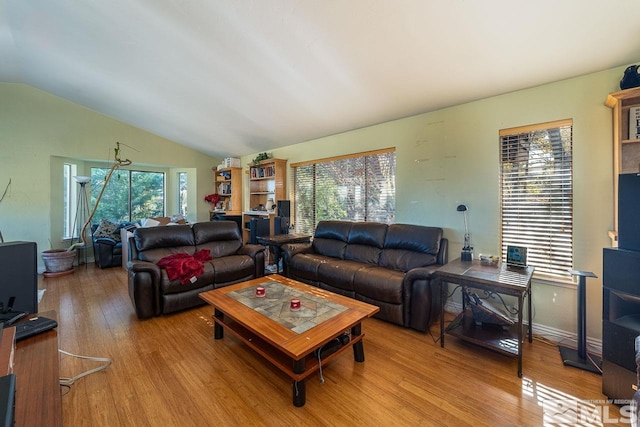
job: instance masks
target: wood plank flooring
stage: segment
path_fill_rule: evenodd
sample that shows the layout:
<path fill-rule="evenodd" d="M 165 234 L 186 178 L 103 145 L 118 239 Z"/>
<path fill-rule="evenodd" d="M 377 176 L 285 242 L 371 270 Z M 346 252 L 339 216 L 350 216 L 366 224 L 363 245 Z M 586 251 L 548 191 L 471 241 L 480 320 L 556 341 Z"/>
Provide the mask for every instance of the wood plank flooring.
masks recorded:
<path fill-rule="evenodd" d="M 39 278 L 39 288 L 46 289 L 39 311 L 54 310 L 58 311 L 60 349 L 76 354 L 111 358 L 113 362 L 109 368 L 78 380 L 70 389 L 62 388 L 64 425 L 71 426 L 210 426 L 216 425 L 381 426 L 449 425 L 454 426 L 538 426 L 558 421 L 542 405 L 557 399 L 568 402 L 605 399 L 601 392 L 601 376 L 562 365 L 557 346 L 538 340 L 524 345 L 523 379 L 516 376 L 516 360 L 448 337 L 444 350 L 434 340 L 439 328 L 433 326 L 431 335 L 403 328 L 375 319 L 368 319 L 363 323 L 365 363 L 355 363 L 351 352 L 347 352 L 324 368 L 324 384 L 316 374 L 307 380 L 307 404 L 300 409 L 291 405 L 291 381 L 228 333 L 222 341 L 213 341 L 212 309 L 208 306 L 143 321 L 137 319 L 128 296 L 126 271 L 118 267 L 102 270 L 91 265 L 78 267 L 75 274 L 56 278 Z M 68 378 L 95 367 L 98 363 L 61 355 L 61 375 Z M 614 425 L 606 421 L 620 417 L 619 407 L 605 404 L 605 423 L 591 422 L 583 425 Z"/>

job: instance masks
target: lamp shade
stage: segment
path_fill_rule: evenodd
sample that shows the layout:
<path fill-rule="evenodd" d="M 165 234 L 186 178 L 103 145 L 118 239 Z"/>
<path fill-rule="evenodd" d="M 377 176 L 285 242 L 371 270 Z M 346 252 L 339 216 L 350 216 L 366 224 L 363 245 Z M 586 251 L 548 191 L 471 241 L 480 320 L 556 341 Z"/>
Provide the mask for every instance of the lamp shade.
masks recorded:
<path fill-rule="evenodd" d="M 77 182 L 81 184 L 85 184 L 91 181 L 91 178 L 88 176 L 73 176 L 73 177 Z"/>

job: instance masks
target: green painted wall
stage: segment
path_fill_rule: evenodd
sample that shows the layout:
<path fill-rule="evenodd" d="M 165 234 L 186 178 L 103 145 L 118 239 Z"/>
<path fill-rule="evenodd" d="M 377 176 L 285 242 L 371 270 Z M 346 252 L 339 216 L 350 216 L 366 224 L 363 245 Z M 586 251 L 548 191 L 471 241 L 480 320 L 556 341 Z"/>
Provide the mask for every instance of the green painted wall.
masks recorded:
<path fill-rule="evenodd" d="M 455 209 L 460 202 L 469 205 L 469 225 L 476 253 L 499 254 L 499 144 L 498 133 L 500 129 L 570 118 L 574 120 L 574 248 L 576 269 L 592 271 L 602 277 L 602 249 L 611 245 L 607 232 L 613 226 L 612 189 L 612 111 L 603 104 L 607 94 L 616 90 L 624 67 L 614 69 L 511 93 L 411 117 L 276 149 L 272 152 L 275 157 L 287 159 L 291 163 L 388 147 L 397 147 L 397 191 L 396 222 L 441 226 L 450 240 L 450 259 L 459 257 L 463 234 L 463 218 Z M 536 281 L 533 286 L 534 323 L 539 326 L 571 333 L 576 332 L 576 294 L 574 285 L 561 284 Z M 588 314 L 588 336 L 597 340 L 601 337 L 602 295 L 601 278 L 589 280 L 587 288 Z M 256 153 L 243 157 L 242 164 L 247 164 L 255 157 Z M 248 181 L 245 176 L 245 194 L 248 194 Z M 288 192 L 294 188 L 289 181 Z"/>
<path fill-rule="evenodd" d="M 210 167 L 220 164 L 220 160 L 98 113 L 29 86 L 21 84 L 0 83 L 0 187 L 3 192 L 10 179 L 11 184 L 5 198 L 0 204 L 0 231 L 6 241 L 24 240 L 37 242 L 40 251 L 50 247 L 59 248 L 68 246 L 62 239 L 62 164 L 66 161 L 73 161 L 78 164 L 78 174 L 87 175 L 92 165 L 111 165 L 116 141 L 131 147 L 121 146 L 121 157 L 132 159 L 134 169 L 166 171 L 167 200 L 165 210 L 169 215 L 177 212 L 177 173 L 184 170 L 189 173 L 189 221 L 209 219 L 209 205 L 203 202 L 202 198 L 213 191 L 213 174 Z"/>
<path fill-rule="evenodd" d="M 476 253 L 499 253 L 498 193 L 498 133 L 500 129 L 567 118 L 574 120 L 574 239 L 575 269 L 594 271 L 600 278 L 587 281 L 588 337 L 598 340 L 601 336 L 602 290 L 602 248 L 611 245 L 606 233 L 613 226 L 611 110 L 604 105 L 605 95 L 618 89 L 618 82 L 625 66 L 508 94 L 272 150 L 274 156 L 287 159 L 291 163 L 389 147 L 397 147 L 397 222 L 441 226 L 451 243 L 450 257 L 455 259 L 462 245 L 463 220 L 455 208 L 460 202 L 469 205 L 469 222 Z M 213 177 L 210 168 L 220 161 L 25 85 L 0 83 L 0 188 L 13 179 L 6 199 L 0 205 L 0 230 L 6 240 L 35 240 L 41 249 L 49 246 L 49 240 L 59 247 L 51 222 L 62 212 L 52 170 L 61 157 L 105 161 L 117 140 L 141 151 L 124 150 L 124 155 L 135 162 L 170 168 L 191 168 L 197 171 L 196 200 L 197 220 L 208 220 L 208 206 L 200 200 L 212 191 Z M 576 333 L 576 286 L 536 281 L 533 286 L 534 324 L 553 331 Z M 243 175 L 245 198 L 244 207 L 248 206 L 248 177 Z M 241 158 L 244 166 L 255 157 L 255 153 Z"/>

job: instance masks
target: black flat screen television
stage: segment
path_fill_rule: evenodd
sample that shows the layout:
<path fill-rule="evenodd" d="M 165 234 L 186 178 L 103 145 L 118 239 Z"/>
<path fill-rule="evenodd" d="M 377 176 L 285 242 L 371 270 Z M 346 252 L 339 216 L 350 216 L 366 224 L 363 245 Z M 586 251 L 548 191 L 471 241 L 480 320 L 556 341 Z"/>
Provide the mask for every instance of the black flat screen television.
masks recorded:
<path fill-rule="evenodd" d="M 23 312 L 29 314 L 38 312 L 37 286 L 37 246 L 35 242 L 29 242 L 17 241 L 0 243 L 0 303 L 2 303 L 2 308 L 0 311 L 0 319 L 3 312 L 7 310 L 7 306 L 13 297 L 13 303 L 12 310 Z"/>

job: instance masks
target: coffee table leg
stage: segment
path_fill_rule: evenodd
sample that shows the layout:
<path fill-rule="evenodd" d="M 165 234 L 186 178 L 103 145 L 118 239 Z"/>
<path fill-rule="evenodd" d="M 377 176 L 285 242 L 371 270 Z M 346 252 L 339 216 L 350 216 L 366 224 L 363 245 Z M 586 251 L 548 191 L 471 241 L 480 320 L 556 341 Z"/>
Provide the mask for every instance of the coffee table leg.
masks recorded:
<path fill-rule="evenodd" d="M 214 339 L 222 339 L 224 336 L 223 328 L 218 322 L 214 322 Z M 214 317 L 221 319 L 224 317 L 224 313 L 215 308 L 214 313 Z"/>
<path fill-rule="evenodd" d="M 305 405 L 306 401 L 306 380 L 302 379 L 304 380 L 298 381 L 294 380 L 293 385 L 293 404 L 297 407 L 301 407 Z M 295 360 L 293 363 L 293 371 L 297 374 L 301 374 L 305 372 L 306 368 L 306 362 L 304 358 L 300 360 Z"/>
<path fill-rule="evenodd" d="M 362 340 L 361 340 L 353 344 L 354 360 L 357 362 L 364 362 L 365 358 L 363 344 Z M 351 328 L 351 335 L 353 339 L 361 334 L 361 325 L 360 323 L 356 325 Z"/>

